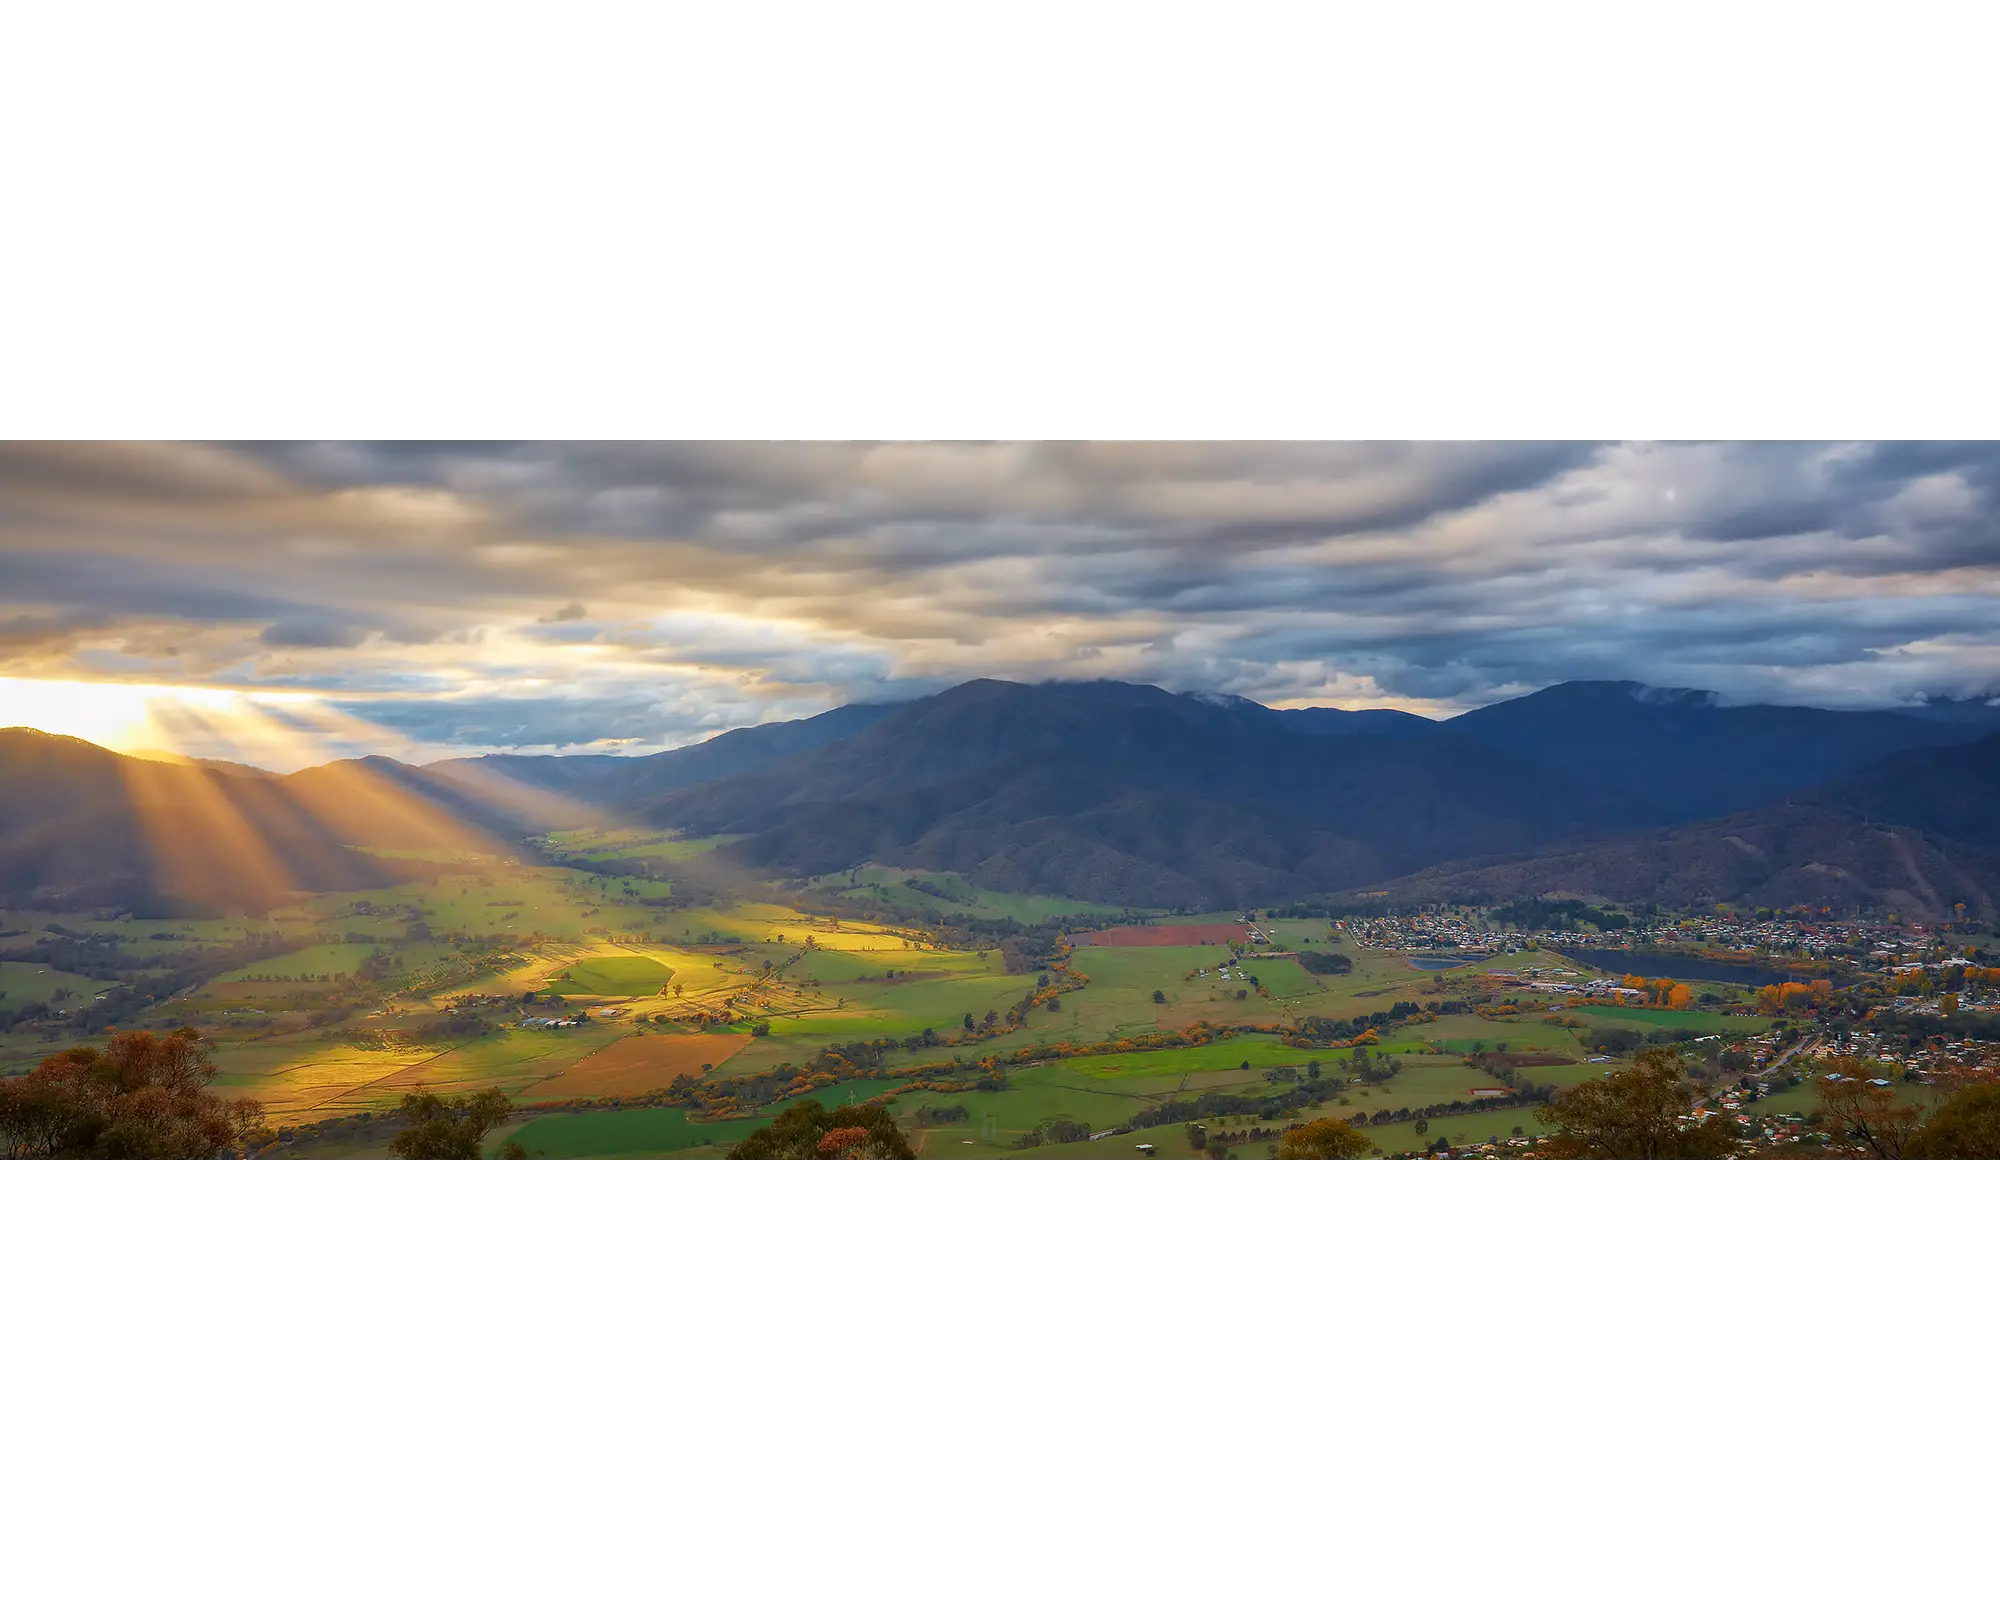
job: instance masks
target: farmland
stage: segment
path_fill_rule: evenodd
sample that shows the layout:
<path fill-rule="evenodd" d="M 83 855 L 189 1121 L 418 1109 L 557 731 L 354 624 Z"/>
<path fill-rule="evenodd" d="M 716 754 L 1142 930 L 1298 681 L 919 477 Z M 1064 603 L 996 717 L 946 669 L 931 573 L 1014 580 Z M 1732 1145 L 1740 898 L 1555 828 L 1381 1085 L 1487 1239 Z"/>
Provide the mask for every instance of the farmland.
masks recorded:
<path fill-rule="evenodd" d="M 1769 1027 L 1759 1016 L 1552 1000 L 1527 985 L 1537 952 L 1490 953 L 1444 968 L 1344 939 L 1321 918 L 1226 921 L 989 893 L 948 874 L 875 867 L 790 889 L 747 882 L 678 899 L 671 874 L 693 871 L 712 844 L 658 834 L 569 832 L 540 860 L 438 854 L 435 881 L 296 899 L 269 917 L 180 922 L 92 921 L 56 936 L 20 928 L 0 937 L 0 1004 L 117 990 L 32 957 L 53 952 L 171 990 L 134 1017 L 151 1027 L 194 1026 L 213 1042 L 221 1093 L 258 1099 L 277 1133 L 395 1115 L 405 1094 L 497 1089 L 520 1109 L 513 1127 L 548 1154 L 700 1159 L 724 1153 L 795 1097 L 884 1101 L 924 1158 L 1104 1159 L 1192 1155 L 1182 1124 L 1195 1117 L 1229 1131 L 1324 1115 L 1362 1119 L 1385 1155 L 1414 1149 L 1418 1116 L 1465 1132 L 1533 1119 L 1526 1104 L 1481 1110 L 1480 1100 L 1578 1083 L 1647 1037 L 1754 1036 Z M 0 1068 L 24 1066 L 64 1040 L 61 1017 L 0 1035 Z M 328 1153 L 379 1155 L 387 1142 L 370 1131 L 321 1141 Z"/>

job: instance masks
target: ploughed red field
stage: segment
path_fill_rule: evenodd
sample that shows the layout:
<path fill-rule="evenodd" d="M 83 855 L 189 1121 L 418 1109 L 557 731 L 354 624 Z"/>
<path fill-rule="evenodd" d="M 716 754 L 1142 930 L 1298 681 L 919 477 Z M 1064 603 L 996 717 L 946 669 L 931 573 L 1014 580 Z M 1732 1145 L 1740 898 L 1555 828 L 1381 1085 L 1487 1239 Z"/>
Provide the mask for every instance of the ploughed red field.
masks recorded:
<path fill-rule="evenodd" d="M 1151 947 L 1226 944 L 1232 940 L 1248 943 L 1248 931 L 1243 924 L 1234 922 L 1138 927 L 1126 926 L 1080 932 L 1073 936 L 1073 943 L 1136 947 Z"/>

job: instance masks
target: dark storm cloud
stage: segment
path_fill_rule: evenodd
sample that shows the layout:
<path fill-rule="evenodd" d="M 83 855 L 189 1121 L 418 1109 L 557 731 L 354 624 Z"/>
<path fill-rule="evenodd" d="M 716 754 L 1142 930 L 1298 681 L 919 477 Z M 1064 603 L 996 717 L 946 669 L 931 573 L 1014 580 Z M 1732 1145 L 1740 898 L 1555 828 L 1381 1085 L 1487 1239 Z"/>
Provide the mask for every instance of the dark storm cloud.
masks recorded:
<path fill-rule="evenodd" d="M 972 676 L 1123 675 L 1274 700 L 1454 708 L 1574 676 L 1617 676 L 1819 703 L 1891 703 L 2000 682 L 2000 447 L 1944 442 L 1843 445 L 1345 444 L 332 444 L 0 446 L 0 591 L 39 673 L 173 670 L 191 681 L 310 688 L 435 743 L 564 747 L 606 739 L 673 742 L 719 726 L 912 693 Z"/>

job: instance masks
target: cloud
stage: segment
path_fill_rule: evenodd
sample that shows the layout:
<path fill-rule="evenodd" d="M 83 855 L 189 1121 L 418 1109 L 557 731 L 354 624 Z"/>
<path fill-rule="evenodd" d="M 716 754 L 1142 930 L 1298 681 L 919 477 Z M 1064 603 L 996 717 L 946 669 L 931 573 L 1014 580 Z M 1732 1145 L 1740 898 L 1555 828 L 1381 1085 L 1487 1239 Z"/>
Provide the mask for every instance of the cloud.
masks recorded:
<path fill-rule="evenodd" d="M 276 648 L 352 649 L 369 638 L 369 630 L 331 618 L 305 616 L 283 618 L 264 628 L 258 636 L 263 644 Z"/>
<path fill-rule="evenodd" d="M 1715 689 L 1728 696 L 1876 705 L 1985 689 L 2000 673 L 2000 447 L 1953 443 L 1830 444 L 367 444 L 0 446 L 0 589 L 29 621 L 0 650 L 43 674 L 177 674 L 186 681 L 316 689 L 435 742 L 551 748 L 617 739 L 669 745 L 725 725 L 916 693 L 972 676 L 1122 676 L 1279 702 L 1399 705 L 1445 712 L 1574 676 L 1618 677 Z"/>

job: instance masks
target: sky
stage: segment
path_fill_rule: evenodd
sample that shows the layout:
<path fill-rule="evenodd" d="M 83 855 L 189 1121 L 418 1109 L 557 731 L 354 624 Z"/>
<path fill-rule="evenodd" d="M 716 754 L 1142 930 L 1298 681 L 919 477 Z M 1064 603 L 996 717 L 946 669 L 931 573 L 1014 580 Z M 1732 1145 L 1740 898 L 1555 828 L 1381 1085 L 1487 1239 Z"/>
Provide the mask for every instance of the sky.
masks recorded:
<path fill-rule="evenodd" d="M 1617 678 L 1716 690 L 1728 700 L 1875 706 L 2000 692 L 2000 446 L 1973 444 L 1237 444 L 22 444 L 0 445 L 0 725 L 23 723 L 115 743 L 285 764 L 369 747 L 414 760 L 481 750 L 640 752 L 855 701 L 907 699 L 971 678 L 1113 678 L 1242 695 L 1274 705 L 1388 706 L 1442 716 L 1572 678 Z"/>

